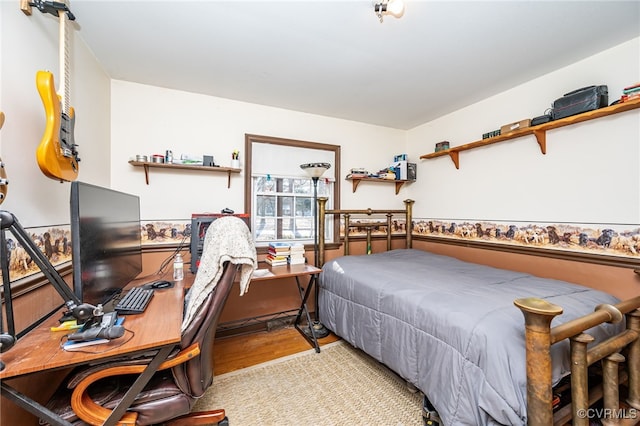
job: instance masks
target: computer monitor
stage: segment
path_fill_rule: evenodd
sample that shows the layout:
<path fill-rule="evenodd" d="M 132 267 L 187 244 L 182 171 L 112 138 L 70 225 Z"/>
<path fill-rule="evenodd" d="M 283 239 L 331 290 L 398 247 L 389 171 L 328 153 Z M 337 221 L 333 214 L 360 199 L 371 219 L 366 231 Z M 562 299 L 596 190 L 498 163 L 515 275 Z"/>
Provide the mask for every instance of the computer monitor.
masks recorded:
<path fill-rule="evenodd" d="M 71 209 L 71 232 L 73 276 L 74 292 L 82 302 L 95 305 L 106 303 L 117 294 L 142 271 L 141 235 L 140 228 L 140 202 L 137 196 L 90 184 L 74 181 L 71 185 L 70 205 Z"/>

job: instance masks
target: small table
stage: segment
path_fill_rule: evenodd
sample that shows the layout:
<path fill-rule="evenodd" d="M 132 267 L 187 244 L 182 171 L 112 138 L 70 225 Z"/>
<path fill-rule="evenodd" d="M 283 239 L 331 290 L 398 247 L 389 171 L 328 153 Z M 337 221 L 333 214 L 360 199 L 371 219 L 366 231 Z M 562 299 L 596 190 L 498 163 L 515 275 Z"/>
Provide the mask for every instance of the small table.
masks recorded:
<path fill-rule="evenodd" d="M 301 299 L 301 304 L 294 322 L 294 326 L 302 335 L 315 349 L 316 353 L 320 353 L 320 349 L 307 306 L 307 301 L 313 287 L 313 285 L 317 285 L 318 275 L 322 270 L 312 265 L 304 264 L 299 265 L 291 265 L 260 268 L 255 271 L 251 279 L 252 282 L 289 278 L 291 277 L 295 279 Z M 303 314 L 306 316 L 309 332 L 309 334 L 299 325 Z M 305 289 L 300 282 L 300 278 L 307 276 L 310 278 Z"/>

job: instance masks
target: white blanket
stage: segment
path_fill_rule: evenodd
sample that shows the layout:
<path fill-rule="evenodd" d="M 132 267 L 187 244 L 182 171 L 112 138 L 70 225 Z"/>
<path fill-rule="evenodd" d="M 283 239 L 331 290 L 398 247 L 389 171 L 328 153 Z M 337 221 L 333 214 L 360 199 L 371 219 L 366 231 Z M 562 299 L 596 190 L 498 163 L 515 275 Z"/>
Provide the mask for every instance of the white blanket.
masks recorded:
<path fill-rule="evenodd" d="M 210 292 L 214 289 L 222 275 L 224 262 L 241 265 L 240 276 L 240 296 L 247 292 L 252 274 L 257 267 L 257 256 L 254 242 L 249 229 L 243 220 L 233 216 L 224 216 L 212 222 L 206 233 L 203 247 L 203 251 L 194 283 L 186 296 L 182 330 L 185 330 Z"/>

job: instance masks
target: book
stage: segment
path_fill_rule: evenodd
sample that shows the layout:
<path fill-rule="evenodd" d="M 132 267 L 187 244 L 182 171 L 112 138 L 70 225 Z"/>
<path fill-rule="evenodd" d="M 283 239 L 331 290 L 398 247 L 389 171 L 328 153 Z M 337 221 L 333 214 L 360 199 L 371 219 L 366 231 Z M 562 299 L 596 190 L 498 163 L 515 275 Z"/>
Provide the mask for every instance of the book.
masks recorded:
<path fill-rule="evenodd" d="M 290 254 L 299 253 L 305 253 L 304 245 L 299 243 L 295 243 L 297 244 L 293 244 L 290 249 Z"/>
<path fill-rule="evenodd" d="M 265 259 L 268 260 L 273 261 L 277 261 L 286 260 L 288 257 L 288 255 L 277 255 L 270 253 L 268 253 Z"/>
<path fill-rule="evenodd" d="M 288 251 L 290 250 L 291 244 L 283 242 L 272 242 L 270 243 L 269 244 L 269 249 L 272 249 L 277 252 Z"/>
<path fill-rule="evenodd" d="M 304 264 L 306 260 L 305 257 L 305 252 L 304 245 L 300 243 L 296 243 L 291 246 L 290 254 L 288 258 L 290 266 L 291 265 Z"/>
<path fill-rule="evenodd" d="M 270 242 L 268 248 L 268 257 L 270 256 L 279 260 L 279 257 L 283 256 L 285 261 L 290 252 L 291 245 L 289 243 L 279 242 Z"/>
<path fill-rule="evenodd" d="M 306 260 L 303 255 L 300 257 L 290 257 L 288 263 L 291 265 L 305 264 Z"/>
<path fill-rule="evenodd" d="M 87 341 L 68 341 L 63 344 L 63 349 L 67 351 L 71 351 L 88 346 L 96 345 L 106 343 L 107 343 L 111 340 L 99 338 L 100 339 L 96 339 Z"/>

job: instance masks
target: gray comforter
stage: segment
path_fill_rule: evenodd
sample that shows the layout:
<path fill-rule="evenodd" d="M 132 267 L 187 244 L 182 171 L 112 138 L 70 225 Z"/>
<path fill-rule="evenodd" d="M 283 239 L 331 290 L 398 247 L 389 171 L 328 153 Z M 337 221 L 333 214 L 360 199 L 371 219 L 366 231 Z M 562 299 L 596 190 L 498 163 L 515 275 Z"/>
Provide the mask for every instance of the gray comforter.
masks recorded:
<path fill-rule="evenodd" d="M 600 303 L 618 303 L 618 298 L 575 284 L 464 262 L 450 257 L 410 249 L 392 251 L 366 256 L 347 256 L 325 263 L 319 281 L 319 309 L 321 322 L 344 339 L 386 365 L 424 392 L 436 409 L 445 425 L 526 425 L 526 375 L 523 314 L 512 304 L 515 299 L 523 297 L 539 297 L 561 306 L 565 312 L 553 321 L 553 326 L 591 312 Z M 567 341 L 552 347 L 554 383 L 570 372 Z M 618 332 L 623 325 L 606 324 L 589 331 L 598 341 Z"/>

